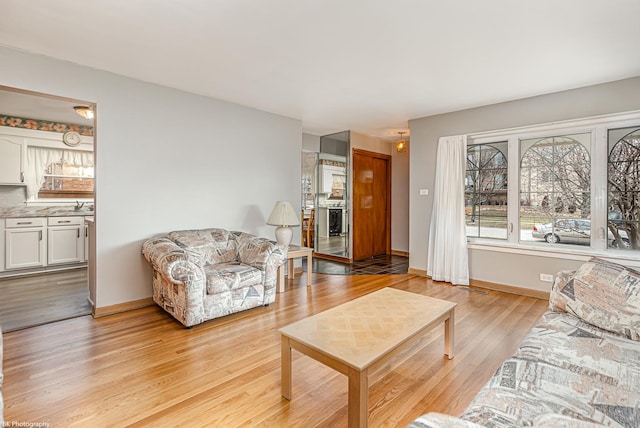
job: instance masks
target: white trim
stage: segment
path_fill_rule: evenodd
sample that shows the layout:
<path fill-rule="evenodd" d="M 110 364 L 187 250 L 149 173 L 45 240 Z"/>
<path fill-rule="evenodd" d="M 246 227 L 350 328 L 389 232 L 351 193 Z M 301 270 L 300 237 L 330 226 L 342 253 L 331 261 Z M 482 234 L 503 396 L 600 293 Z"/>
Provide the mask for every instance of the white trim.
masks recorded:
<path fill-rule="evenodd" d="M 640 120 L 640 110 L 635 111 L 595 116 L 587 118 L 573 119 L 542 124 L 533 125 L 474 133 L 468 135 L 469 140 L 473 140 L 470 144 L 479 144 L 489 142 L 495 142 L 495 138 L 506 138 L 516 133 L 521 138 L 528 138 L 529 135 L 544 137 L 543 133 L 565 129 L 571 132 L 574 128 L 579 131 L 585 128 L 589 128 L 601 125 L 608 126 L 614 124 L 615 128 L 620 126 L 616 122 L 628 122 Z"/>
<path fill-rule="evenodd" d="M 87 136 L 81 136 L 81 145 L 72 148 L 64 144 L 62 139 L 63 133 L 51 131 L 45 131 L 11 127 L 7 126 L 0 126 L 0 134 L 20 137 L 24 139 L 25 146 L 32 146 L 53 148 L 70 150 L 93 151 L 93 137 Z"/>

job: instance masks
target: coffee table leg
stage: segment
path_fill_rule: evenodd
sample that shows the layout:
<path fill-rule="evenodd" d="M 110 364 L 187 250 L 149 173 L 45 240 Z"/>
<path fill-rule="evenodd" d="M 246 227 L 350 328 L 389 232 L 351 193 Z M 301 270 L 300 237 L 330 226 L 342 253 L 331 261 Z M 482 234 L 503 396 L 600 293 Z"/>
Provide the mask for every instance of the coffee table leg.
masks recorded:
<path fill-rule="evenodd" d="M 348 402 L 348 424 L 349 428 L 362 427 L 367 427 L 368 423 L 368 371 L 360 372 L 353 369 L 349 369 Z"/>
<path fill-rule="evenodd" d="M 292 366 L 291 368 L 292 358 L 292 352 L 289 340 L 289 338 L 281 334 L 281 388 L 282 396 L 290 401 L 292 392 L 291 382 Z"/>
<path fill-rule="evenodd" d="M 445 330 L 444 334 L 445 338 L 445 353 L 449 359 L 454 359 L 454 339 L 455 317 L 455 308 L 450 311 L 449 319 L 445 320 L 444 326 Z"/>

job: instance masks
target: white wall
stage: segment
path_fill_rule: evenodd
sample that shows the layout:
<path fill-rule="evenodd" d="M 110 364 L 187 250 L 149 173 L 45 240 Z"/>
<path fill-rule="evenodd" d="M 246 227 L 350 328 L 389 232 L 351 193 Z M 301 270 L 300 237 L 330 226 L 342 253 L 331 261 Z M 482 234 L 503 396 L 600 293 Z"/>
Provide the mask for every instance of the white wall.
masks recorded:
<path fill-rule="evenodd" d="M 392 216 L 391 225 L 392 229 L 391 242 L 391 249 L 400 252 L 409 252 L 409 195 L 410 173 L 410 153 L 411 149 L 409 144 L 405 152 L 399 153 L 395 149 L 395 143 L 391 144 L 392 162 L 392 181 L 391 185 L 392 199 Z"/>
<path fill-rule="evenodd" d="M 49 58 L 0 47 L 0 84 L 13 87 L 88 101 L 97 103 L 96 152 L 97 308 L 151 297 L 151 268 L 141 255 L 141 244 L 149 237 L 176 229 L 214 227 L 241 230 L 272 238 L 275 229 L 264 224 L 276 200 L 290 200 L 295 207 L 300 205 L 300 154 L 302 146 L 302 130 L 300 121 L 217 100 L 196 95 Z"/>
<path fill-rule="evenodd" d="M 428 196 L 418 196 L 419 189 L 424 188 L 432 190 L 435 182 L 435 166 L 437 139 L 442 136 L 465 134 L 559 121 L 636 110 L 640 110 L 640 77 L 619 81 L 461 111 L 418 119 L 410 121 L 411 138 L 410 217 L 410 267 L 426 272 L 429 230 L 433 200 L 431 190 Z M 555 273 L 561 268 L 574 269 L 585 256 L 560 261 L 554 256 L 536 256 L 484 250 L 470 250 L 470 278 L 546 291 L 551 285 L 539 282 L 539 273 Z"/>
<path fill-rule="evenodd" d="M 303 133 L 302 136 L 302 150 L 310 152 L 318 153 L 320 150 L 320 136 L 317 136 L 309 134 Z"/>

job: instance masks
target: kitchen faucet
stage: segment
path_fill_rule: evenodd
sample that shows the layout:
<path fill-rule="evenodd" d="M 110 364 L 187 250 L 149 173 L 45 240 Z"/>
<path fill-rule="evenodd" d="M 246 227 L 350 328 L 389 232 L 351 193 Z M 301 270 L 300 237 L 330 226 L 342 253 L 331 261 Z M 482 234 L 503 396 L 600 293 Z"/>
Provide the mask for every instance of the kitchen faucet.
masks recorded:
<path fill-rule="evenodd" d="M 77 211 L 78 211 L 83 207 L 85 203 L 84 202 L 80 203 L 80 202 L 76 200 L 76 205 L 74 209 Z"/>

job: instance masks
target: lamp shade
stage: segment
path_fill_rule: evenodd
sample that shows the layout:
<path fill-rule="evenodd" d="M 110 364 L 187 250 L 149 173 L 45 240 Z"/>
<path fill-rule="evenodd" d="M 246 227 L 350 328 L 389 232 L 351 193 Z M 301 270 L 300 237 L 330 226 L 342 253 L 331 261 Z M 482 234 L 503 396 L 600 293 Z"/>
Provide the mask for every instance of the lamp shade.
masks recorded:
<path fill-rule="evenodd" d="M 297 216 L 290 202 L 286 201 L 277 201 L 267 221 L 267 224 L 275 226 L 296 226 L 300 224 Z"/>

